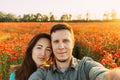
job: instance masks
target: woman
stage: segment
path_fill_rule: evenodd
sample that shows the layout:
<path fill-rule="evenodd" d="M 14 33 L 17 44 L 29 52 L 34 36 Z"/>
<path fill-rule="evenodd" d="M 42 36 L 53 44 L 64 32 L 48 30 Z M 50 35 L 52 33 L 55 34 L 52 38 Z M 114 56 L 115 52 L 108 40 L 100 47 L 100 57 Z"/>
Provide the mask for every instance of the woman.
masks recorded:
<path fill-rule="evenodd" d="M 52 62 L 53 58 L 51 43 L 50 35 L 46 33 L 41 33 L 39 34 L 38 34 L 35 36 L 33 38 L 29 43 L 26 51 L 26 56 L 25 54 L 24 60 L 20 67 L 18 67 L 12 74 L 11 72 L 10 79 L 8 80 L 28 80 L 29 76 L 39 68 L 39 67 L 44 65 L 45 64 L 50 64 Z"/>

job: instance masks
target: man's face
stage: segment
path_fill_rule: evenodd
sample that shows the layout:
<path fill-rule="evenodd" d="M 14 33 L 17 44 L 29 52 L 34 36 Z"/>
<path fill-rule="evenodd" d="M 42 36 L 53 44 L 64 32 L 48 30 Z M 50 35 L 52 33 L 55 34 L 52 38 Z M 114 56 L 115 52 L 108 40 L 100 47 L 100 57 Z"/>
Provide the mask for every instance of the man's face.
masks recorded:
<path fill-rule="evenodd" d="M 67 30 L 58 30 L 56 31 L 51 34 L 52 44 L 53 52 L 55 56 L 57 61 L 61 62 L 65 62 L 70 59 L 71 59 L 72 55 L 73 48 L 74 46 L 74 42 L 72 36 L 72 34 Z"/>

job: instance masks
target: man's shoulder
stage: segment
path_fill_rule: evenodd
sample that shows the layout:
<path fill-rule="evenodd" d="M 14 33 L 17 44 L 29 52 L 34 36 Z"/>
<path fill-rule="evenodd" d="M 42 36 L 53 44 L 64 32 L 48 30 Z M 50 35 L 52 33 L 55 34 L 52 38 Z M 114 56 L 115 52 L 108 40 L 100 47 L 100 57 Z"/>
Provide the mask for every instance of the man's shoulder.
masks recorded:
<path fill-rule="evenodd" d="M 88 62 L 90 62 L 94 61 L 92 58 L 88 57 L 84 57 L 81 59 L 74 58 L 74 61 L 76 61 L 80 64 Z"/>
<path fill-rule="evenodd" d="M 85 57 L 87 56 L 84 57 L 80 60 L 87 61 L 92 61 L 94 60 L 90 57 Z"/>
<path fill-rule="evenodd" d="M 103 65 L 89 57 L 83 57 L 82 59 L 78 61 L 78 65 L 79 69 L 83 69 L 86 70 L 87 73 L 91 68 L 96 67 L 105 67 Z"/>
<path fill-rule="evenodd" d="M 85 64 L 88 68 L 88 66 L 96 67 L 94 66 L 100 66 L 98 67 L 103 66 L 103 65 L 98 62 L 94 60 L 90 57 L 83 57 L 81 60 L 81 62 Z"/>
<path fill-rule="evenodd" d="M 93 61 L 93 59 L 89 57 L 83 57 L 82 59 L 78 59 L 74 57 L 73 57 L 72 61 L 72 65 L 73 67 L 77 67 L 78 66 L 80 68 L 90 64 L 91 63 L 88 63 Z"/>

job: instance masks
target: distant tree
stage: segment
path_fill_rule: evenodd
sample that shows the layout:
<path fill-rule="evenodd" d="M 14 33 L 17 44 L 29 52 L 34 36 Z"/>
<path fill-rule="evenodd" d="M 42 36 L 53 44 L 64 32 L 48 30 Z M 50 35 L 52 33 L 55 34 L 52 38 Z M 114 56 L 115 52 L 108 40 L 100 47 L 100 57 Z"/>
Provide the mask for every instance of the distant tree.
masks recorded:
<path fill-rule="evenodd" d="M 62 21 L 70 21 L 72 16 L 71 14 L 63 14 L 60 19 Z"/>
<path fill-rule="evenodd" d="M 50 13 L 49 16 L 50 14 L 49 21 L 55 21 L 55 17 L 51 11 Z"/>
<path fill-rule="evenodd" d="M 34 22 L 35 20 L 35 15 L 33 14 L 30 15 L 30 20 L 28 20 Z"/>
<path fill-rule="evenodd" d="M 42 21 L 42 14 L 38 13 L 37 13 L 35 17 L 35 19 L 38 23 L 38 21 Z"/>
<path fill-rule="evenodd" d="M 19 22 L 23 21 L 20 19 L 22 19 L 21 15 L 19 15 L 17 16 L 15 21 Z"/>
<path fill-rule="evenodd" d="M 48 16 L 46 15 L 42 15 L 42 21 L 48 21 Z"/>
<path fill-rule="evenodd" d="M 78 14 L 80 15 L 77 15 L 77 20 L 82 20 L 82 14 Z"/>
<path fill-rule="evenodd" d="M 0 12 L 0 21 L 3 21 L 1 22 L 5 21 L 5 14 L 2 12 Z"/>
<path fill-rule="evenodd" d="M 117 14 L 115 10 L 113 9 L 111 12 L 111 19 L 114 20 L 116 19 Z"/>
<path fill-rule="evenodd" d="M 106 11 L 103 15 L 103 20 L 109 20 L 109 13 L 107 12 Z"/>
<path fill-rule="evenodd" d="M 68 20 L 70 21 L 72 17 L 72 15 L 70 14 L 68 14 Z"/>
<path fill-rule="evenodd" d="M 5 16 L 5 21 L 7 21 L 11 22 L 16 20 L 16 15 L 9 13 Z"/>
<path fill-rule="evenodd" d="M 30 14 L 24 14 L 23 17 L 22 21 L 26 22 L 30 21 Z"/>
<path fill-rule="evenodd" d="M 90 13 L 88 11 L 85 15 L 85 19 L 86 21 L 90 20 Z"/>
<path fill-rule="evenodd" d="M 66 14 L 63 14 L 61 17 L 61 21 L 67 21 L 68 17 Z"/>

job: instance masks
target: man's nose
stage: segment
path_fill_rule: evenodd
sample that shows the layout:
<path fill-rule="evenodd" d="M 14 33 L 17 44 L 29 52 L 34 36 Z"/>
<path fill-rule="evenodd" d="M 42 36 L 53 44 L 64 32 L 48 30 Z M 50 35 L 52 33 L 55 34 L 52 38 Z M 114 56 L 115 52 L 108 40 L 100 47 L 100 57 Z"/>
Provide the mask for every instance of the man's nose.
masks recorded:
<path fill-rule="evenodd" d="M 61 41 L 59 44 L 59 49 L 63 49 L 64 47 L 64 45 Z"/>

